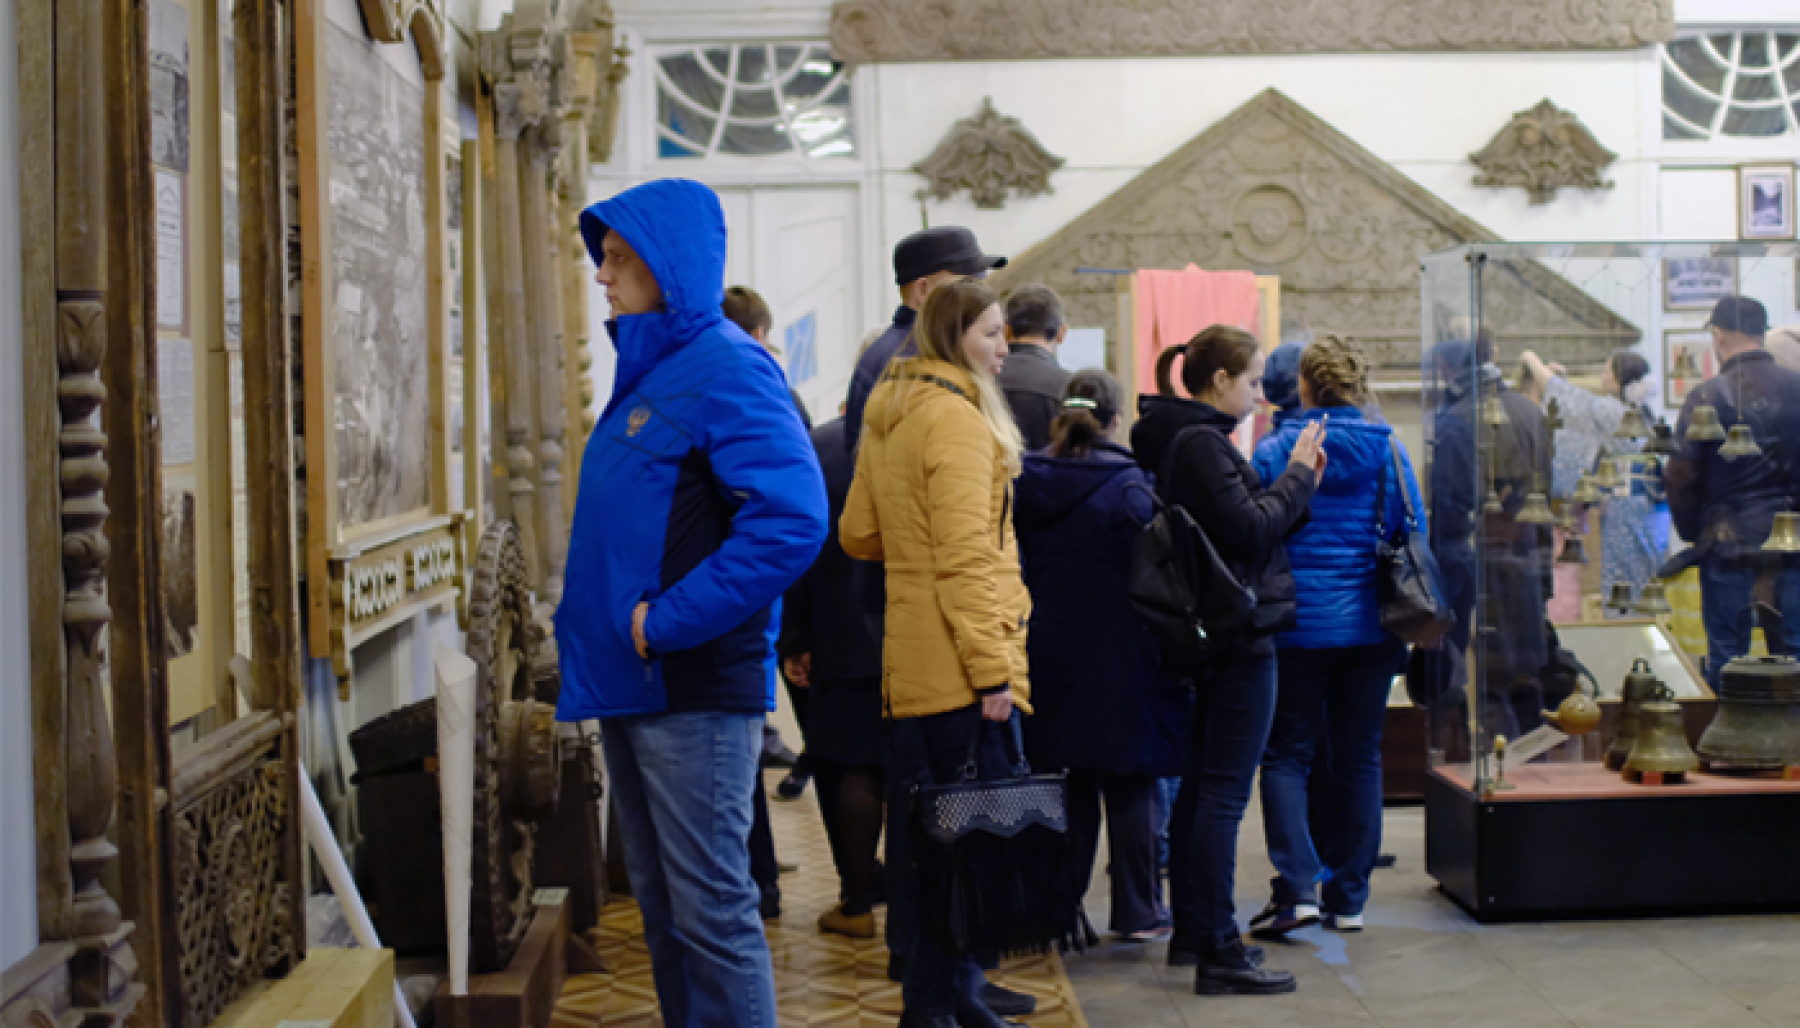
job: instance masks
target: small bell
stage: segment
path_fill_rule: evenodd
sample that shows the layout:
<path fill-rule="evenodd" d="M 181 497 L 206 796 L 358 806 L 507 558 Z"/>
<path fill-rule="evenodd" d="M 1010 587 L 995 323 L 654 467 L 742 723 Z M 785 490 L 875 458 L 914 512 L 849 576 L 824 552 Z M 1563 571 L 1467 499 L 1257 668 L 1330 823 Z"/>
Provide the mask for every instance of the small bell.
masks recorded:
<path fill-rule="evenodd" d="M 1610 742 L 1604 760 L 1606 768 L 1616 771 L 1622 768 L 1632 749 L 1638 735 L 1640 711 L 1644 704 L 1672 696 L 1667 687 L 1651 673 L 1648 661 L 1641 657 L 1636 659 L 1622 683 L 1620 713 L 1614 736 Z M 1614 586 L 1615 597 L 1621 587 L 1629 591 L 1629 587 L 1619 584 Z"/>
<path fill-rule="evenodd" d="M 1739 424 L 1731 426 L 1728 439 L 1719 451 L 1719 457 L 1731 461 L 1744 457 L 1754 458 L 1761 455 L 1762 451 L 1755 441 L 1748 425 Z"/>
<path fill-rule="evenodd" d="M 1577 523 L 1573 510 L 1573 504 L 1563 501 L 1552 504 L 1558 511 L 1555 527 L 1567 535 L 1577 535 Z"/>
<path fill-rule="evenodd" d="M 1634 609 L 1638 613 L 1654 617 L 1673 613 L 1673 609 L 1667 601 L 1665 588 L 1660 581 L 1651 581 L 1643 587 Z"/>
<path fill-rule="evenodd" d="M 1571 498 L 1576 503 L 1587 505 L 1600 502 L 1603 498 L 1593 475 L 1585 474 L 1579 477 L 1577 486 Z"/>
<path fill-rule="evenodd" d="M 1776 514 L 1770 534 L 1762 547 L 1764 552 L 1787 554 L 1800 553 L 1800 514 L 1790 511 L 1784 511 Z"/>
<path fill-rule="evenodd" d="M 1616 461 L 1612 458 L 1605 458 L 1600 461 L 1598 472 L 1594 478 L 1594 484 L 1598 489 L 1607 492 L 1617 489 L 1626 484 L 1625 478 L 1620 475 Z"/>
<path fill-rule="evenodd" d="M 1687 739 L 1681 707 L 1670 699 L 1659 699 L 1643 704 L 1639 712 L 1636 738 L 1622 768 L 1630 776 L 1653 774 L 1668 776 L 1683 775 L 1699 769 L 1699 761 Z"/>
<path fill-rule="evenodd" d="M 1630 584 L 1625 582 L 1616 582 L 1611 586 L 1610 593 L 1606 606 L 1622 613 L 1629 613 L 1635 605 L 1635 601 Z"/>
<path fill-rule="evenodd" d="M 1585 545 L 1583 540 L 1580 536 L 1571 534 L 1565 540 L 1563 547 L 1556 560 L 1557 564 L 1569 564 L 1584 565 L 1590 563 L 1585 551 Z"/>
<path fill-rule="evenodd" d="M 1648 454 L 1663 456 L 1674 455 L 1678 450 L 1678 446 L 1673 436 L 1673 431 L 1665 419 L 1659 418 L 1652 430 L 1652 436 L 1643 449 Z"/>
<path fill-rule="evenodd" d="M 1515 519 L 1521 524 L 1547 525 L 1553 524 L 1556 519 L 1546 496 L 1546 483 L 1540 474 L 1535 480 L 1532 489 Z"/>
<path fill-rule="evenodd" d="M 1712 404 L 1700 404 L 1694 408 L 1690 422 L 1685 434 L 1687 440 L 1693 442 L 1711 442 L 1722 441 L 1727 436 L 1718 419 L 1717 409 Z"/>
<path fill-rule="evenodd" d="M 1502 514 L 1504 511 L 1504 507 L 1496 490 L 1489 489 L 1482 511 L 1486 514 Z"/>
<path fill-rule="evenodd" d="M 1497 427 L 1507 424 L 1509 420 L 1499 395 L 1490 395 L 1482 402 L 1482 422 L 1489 427 Z"/>
<path fill-rule="evenodd" d="M 1613 434 L 1615 438 L 1630 439 L 1638 439 L 1645 438 L 1651 435 L 1651 431 L 1639 408 L 1635 406 L 1629 406 Z"/>
<path fill-rule="evenodd" d="M 1668 376 L 1675 379 L 1684 380 L 1698 379 L 1703 377 L 1700 369 L 1696 363 L 1693 350 L 1684 347 L 1678 350 L 1674 366 L 1668 371 Z"/>

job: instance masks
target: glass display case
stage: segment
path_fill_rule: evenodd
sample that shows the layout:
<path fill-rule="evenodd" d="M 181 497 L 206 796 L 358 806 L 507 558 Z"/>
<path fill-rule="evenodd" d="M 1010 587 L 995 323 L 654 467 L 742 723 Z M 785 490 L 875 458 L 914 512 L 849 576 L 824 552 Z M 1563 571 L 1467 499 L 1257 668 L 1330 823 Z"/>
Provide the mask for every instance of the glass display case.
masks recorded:
<path fill-rule="evenodd" d="M 1407 694 L 1425 712 L 1428 866 L 1449 895 L 1483 918 L 1724 909 L 1800 909 L 1800 880 L 1764 854 L 1800 845 L 1800 661 L 1800 470 L 1800 333 L 1787 343 L 1781 326 L 1800 326 L 1800 246 L 1793 243 L 1471 244 L 1429 255 L 1421 266 L 1423 452 L 1414 456 L 1426 498 L 1426 531 L 1454 627 L 1438 646 L 1415 649 L 1407 666 Z M 1656 868 L 1620 876 L 1615 860 L 1657 851 Z"/>

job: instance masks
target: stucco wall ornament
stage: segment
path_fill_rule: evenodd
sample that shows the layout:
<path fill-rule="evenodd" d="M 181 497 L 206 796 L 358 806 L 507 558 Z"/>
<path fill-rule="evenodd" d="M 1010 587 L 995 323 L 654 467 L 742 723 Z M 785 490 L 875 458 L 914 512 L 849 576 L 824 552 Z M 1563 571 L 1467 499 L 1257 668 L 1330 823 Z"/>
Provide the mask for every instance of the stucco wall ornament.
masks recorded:
<path fill-rule="evenodd" d="M 360 0 L 368 30 L 372 38 L 385 43 L 406 42 L 409 28 L 415 35 L 427 78 L 442 78 L 446 56 L 444 44 L 442 4 L 439 0 Z"/>
<path fill-rule="evenodd" d="M 850 63 L 1086 57 L 1379 52 L 1508 51 L 1633 49 L 1674 38 L 1674 0 L 1278 0 L 973 0 L 838 0 L 833 7 L 830 35 L 834 58 Z"/>
<path fill-rule="evenodd" d="M 914 165 L 912 170 L 927 179 L 927 186 L 916 194 L 921 201 L 930 195 L 945 201 L 961 189 L 968 189 L 977 209 L 992 210 L 1002 209 L 1009 189 L 1023 198 L 1053 192 L 1048 176 L 1066 163 L 1065 159 L 1051 154 L 1017 118 L 1000 115 L 993 106 L 991 98 L 984 98 L 979 113 L 955 123 L 946 137 L 926 160 Z"/>
<path fill-rule="evenodd" d="M 1417 373 L 1421 334 L 1420 257 L 1458 243 L 1499 238 L 1277 91 L 1268 89 L 1014 260 L 992 278 L 998 289 L 1026 281 L 1043 281 L 1063 295 L 1070 325 L 1112 325 L 1118 302 L 1110 276 L 1076 273 L 1076 268 L 1177 269 L 1192 263 L 1211 270 L 1247 270 L 1280 275 L 1284 327 L 1344 333 L 1362 340 L 1379 366 Z M 1614 349 L 1634 343 L 1642 333 L 1566 280 L 1534 262 L 1510 261 L 1489 269 L 1484 300 L 1489 318 L 1511 330 L 1501 341 L 1502 354 L 1514 356 L 1526 340 L 1573 363 L 1599 363 Z M 1433 310 L 1434 320 L 1469 310 L 1465 297 L 1455 310 Z"/>
<path fill-rule="evenodd" d="M 1475 185 L 1499 188 L 1518 186 L 1526 189 L 1533 205 L 1551 202 L 1558 188 L 1611 189 L 1614 183 L 1601 177 L 1606 167 L 1616 160 L 1616 154 L 1602 146 L 1590 131 L 1571 113 L 1557 108 L 1548 98 L 1528 110 L 1518 112 L 1487 146 L 1469 157 L 1482 171 L 1473 179 Z"/>

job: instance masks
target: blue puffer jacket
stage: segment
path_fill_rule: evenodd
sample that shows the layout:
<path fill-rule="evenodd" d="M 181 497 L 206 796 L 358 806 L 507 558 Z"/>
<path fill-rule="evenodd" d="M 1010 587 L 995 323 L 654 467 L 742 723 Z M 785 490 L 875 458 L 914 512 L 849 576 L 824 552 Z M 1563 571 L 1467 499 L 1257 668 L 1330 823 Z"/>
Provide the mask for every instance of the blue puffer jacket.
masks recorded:
<path fill-rule="evenodd" d="M 827 502 L 819 466 L 780 369 L 764 349 L 721 315 L 727 232 L 718 197 L 699 183 L 665 179 L 637 187 L 582 211 L 579 228 L 597 264 L 606 232 L 617 231 L 649 266 L 664 294 L 663 310 L 618 318 L 607 325 L 618 354 L 614 392 L 586 447 L 556 633 L 564 678 L 557 718 L 563 721 L 673 711 L 765 712 L 773 708 L 772 605 L 810 565 L 827 535 Z M 631 614 L 641 600 L 651 603 L 645 631 L 654 659 L 640 660 L 631 639 Z"/>
<path fill-rule="evenodd" d="M 1325 446 L 1329 464 L 1312 500 L 1312 521 L 1286 541 L 1298 598 L 1297 627 L 1278 636 L 1277 646 L 1313 649 L 1369 645 L 1393 638 L 1380 626 L 1375 574 L 1376 514 L 1377 490 L 1385 483 L 1386 528 L 1391 532 L 1404 524 L 1405 511 L 1389 447 L 1398 448 L 1420 533 L 1426 531 L 1426 511 L 1409 457 L 1388 426 L 1370 422 L 1354 407 L 1309 409 L 1260 441 L 1253 462 L 1260 475 L 1272 479 L 1285 469 L 1302 428 L 1329 412 Z"/>

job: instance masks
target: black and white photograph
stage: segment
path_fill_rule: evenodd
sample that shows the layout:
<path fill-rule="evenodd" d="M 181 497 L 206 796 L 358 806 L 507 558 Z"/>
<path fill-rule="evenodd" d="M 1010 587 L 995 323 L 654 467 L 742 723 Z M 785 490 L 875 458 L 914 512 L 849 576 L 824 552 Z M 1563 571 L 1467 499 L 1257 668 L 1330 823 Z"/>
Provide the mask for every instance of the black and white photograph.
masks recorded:
<path fill-rule="evenodd" d="M 1740 237 L 1744 239 L 1792 239 L 1796 233 L 1794 202 L 1795 170 L 1792 164 L 1739 167 Z"/>
<path fill-rule="evenodd" d="M 1738 282 L 1736 259 L 1730 256 L 1694 259 L 1668 259 L 1664 261 L 1664 308 L 1669 311 L 1692 310 L 1710 310 L 1720 299 L 1737 294 Z"/>
<path fill-rule="evenodd" d="M 340 530 L 349 531 L 416 512 L 430 504 L 430 389 L 427 257 L 430 252 L 425 215 L 425 124 L 422 89 L 401 76 L 373 45 L 333 25 L 328 29 L 327 64 L 329 79 L 329 195 L 332 208 L 333 339 L 336 367 L 336 461 Z"/>
<path fill-rule="evenodd" d="M 149 45 L 151 122 L 151 157 L 153 164 L 184 174 L 189 171 L 190 84 L 188 10 L 172 0 L 153 0 L 150 4 Z"/>
<path fill-rule="evenodd" d="M 161 506 L 161 554 L 163 605 L 165 624 L 165 651 L 167 659 L 174 660 L 191 654 L 198 645 L 199 626 L 196 503 L 192 480 L 183 476 L 166 477 Z"/>

